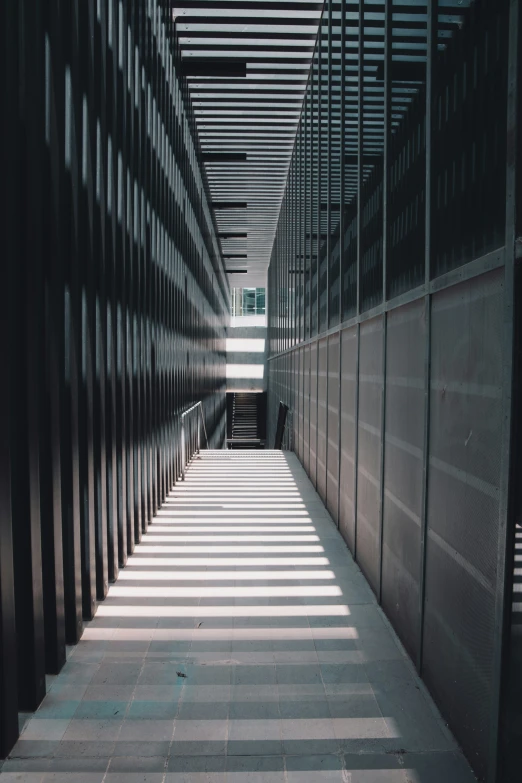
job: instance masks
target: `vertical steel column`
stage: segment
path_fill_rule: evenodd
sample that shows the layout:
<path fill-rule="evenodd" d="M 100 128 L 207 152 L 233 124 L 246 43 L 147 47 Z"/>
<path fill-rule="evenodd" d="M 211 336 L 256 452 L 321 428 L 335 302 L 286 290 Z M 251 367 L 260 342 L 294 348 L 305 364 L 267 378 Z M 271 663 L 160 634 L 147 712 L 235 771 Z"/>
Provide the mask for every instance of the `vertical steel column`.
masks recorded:
<path fill-rule="evenodd" d="M 298 158 L 297 175 L 298 189 L 296 193 L 297 225 L 297 245 L 296 268 L 298 276 L 299 294 L 297 312 L 296 337 L 296 344 L 299 344 L 303 339 L 304 303 L 305 263 L 305 230 L 303 222 L 303 190 L 304 178 L 303 155 L 304 111 L 304 110 L 302 110 L 298 138 Z"/>
<path fill-rule="evenodd" d="M 512 552 L 516 526 L 520 521 L 517 517 L 516 495 L 520 480 L 520 466 L 517 462 L 517 445 L 514 441 L 515 406 L 520 405 L 515 368 L 515 351 L 518 347 L 515 340 L 515 324 L 520 318 L 520 305 L 515 292 L 515 265 L 517 261 L 517 221 L 522 212 L 522 204 L 516 202 L 522 194 L 522 155 L 520 149 L 522 110 L 522 47 L 520 36 L 522 29 L 522 11 L 519 0 L 505 0 L 508 19 L 507 119 L 506 172 L 506 226 L 504 284 L 504 315 L 502 337 L 502 444 L 500 478 L 499 527 L 497 561 L 497 587 L 495 597 L 495 621 L 491 723 L 487 782 L 494 783 L 505 778 L 499 777 L 502 749 L 500 730 L 502 697 L 509 680 L 507 648 L 511 635 L 511 603 L 513 595 L 513 574 L 514 560 Z"/>
<path fill-rule="evenodd" d="M 315 314 L 315 325 L 311 324 L 311 335 L 318 335 L 320 331 L 320 244 L 321 222 L 321 149 L 322 145 L 321 134 L 321 53 L 322 48 L 321 33 L 319 28 L 316 48 L 317 64 L 316 113 L 316 134 L 311 136 L 312 148 L 312 165 L 315 154 L 317 162 L 316 193 L 316 247 L 315 259 L 316 281 Z M 319 343 L 316 339 L 315 364 L 315 442 L 314 446 L 315 460 L 314 477 L 313 484 L 317 490 L 317 471 L 318 417 L 318 378 L 319 356 Z M 312 220 L 311 233 L 313 243 L 313 222 Z M 312 107 L 313 103 L 313 92 L 312 94 Z M 311 369 L 311 380 L 313 378 Z"/>
<path fill-rule="evenodd" d="M 332 247 L 331 235 L 332 229 L 332 221 L 331 217 L 332 203 L 331 193 L 332 189 L 332 157 L 331 153 L 332 139 L 332 70 L 333 66 L 332 49 L 332 21 L 333 11 L 332 0 L 327 0 L 328 20 L 327 83 L 328 92 L 327 97 L 327 158 L 326 165 L 327 189 L 326 251 L 326 308 L 325 325 L 326 331 L 330 326 L 330 270 Z M 329 419 L 329 362 L 330 364 L 329 337 L 326 341 L 326 411 L 325 442 L 325 495 L 324 502 L 327 506 L 328 498 Z"/>
<path fill-rule="evenodd" d="M 358 149 L 357 156 L 358 164 L 357 187 L 357 250 L 356 273 L 356 316 L 360 315 L 360 303 L 361 299 L 360 292 L 362 245 L 362 197 L 364 166 L 364 31 L 364 0 L 359 0 L 359 18 L 358 41 L 359 61 L 358 66 Z M 357 326 L 356 388 L 356 394 L 355 409 L 356 413 L 354 446 L 354 558 L 357 558 L 357 529 L 358 493 L 358 452 L 359 430 L 359 405 L 360 387 L 359 376 L 360 354 L 360 322 Z"/>
<path fill-rule="evenodd" d="M 144 523 L 143 487 L 142 480 L 142 439 L 143 435 L 142 418 L 141 350 L 142 346 L 141 331 L 143 262 L 142 203 L 139 184 L 142 180 L 141 161 L 142 140 L 141 109 L 141 25 L 142 21 L 141 0 L 132 0 L 131 17 L 132 38 L 131 43 L 133 49 L 132 70 L 133 149 L 132 154 L 132 175 L 131 184 L 134 209 L 133 220 L 133 228 L 135 247 L 135 260 L 133 282 L 133 300 L 134 304 L 133 323 L 133 350 L 132 373 L 134 403 L 133 408 L 134 456 L 133 460 L 134 472 L 132 480 L 134 492 L 134 533 L 136 542 L 141 541 Z"/>
<path fill-rule="evenodd" d="M 313 215 L 314 207 L 314 151 L 313 147 L 314 135 L 313 131 L 314 117 L 314 112 L 313 101 L 314 97 L 313 70 L 313 63 L 312 63 L 309 82 L 308 109 L 308 153 L 307 157 L 308 161 L 308 217 L 309 223 L 308 232 L 310 244 L 310 270 L 308 274 L 310 280 L 308 294 L 308 337 L 311 338 L 313 333 L 312 322 L 312 288 L 314 257 L 314 241 L 313 237 L 314 225 Z"/>
<path fill-rule="evenodd" d="M 305 95 L 302 116 L 302 128 L 300 158 L 301 158 L 300 169 L 300 180 L 301 184 L 300 199 L 300 211 L 301 259 L 302 271 L 301 276 L 302 284 L 300 342 L 306 340 L 306 313 L 307 299 L 306 294 L 307 270 L 307 263 L 306 215 L 307 174 L 306 163 L 306 136 L 307 114 L 307 103 Z"/>
<path fill-rule="evenodd" d="M 356 353 L 355 382 L 355 400 L 354 407 L 355 411 L 354 434 L 354 474 L 353 479 L 354 485 L 353 494 L 354 500 L 353 504 L 354 524 L 354 533 L 353 554 L 354 560 L 357 560 L 357 548 L 358 540 L 357 536 L 358 522 L 357 514 L 358 504 L 358 456 L 359 434 L 359 409 L 360 387 L 360 323 L 356 324 L 356 342 L 357 340 Z"/>
<path fill-rule="evenodd" d="M 135 141 L 135 195 L 138 213 L 136 229 L 138 236 L 138 266 L 136 278 L 136 292 L 135 296 L 136 310 L 135 381 L 135 424 L 137 459 L 135 455 L 135 481 L 138 489 L 139 507 L 140 537 L 146 529 L 147 524 L 146 503 L 146 488 L 144 473 L 145 452 L 144 447 L 145 424 L 144 415 L 144 342 L 143 333 L 144 325 L 145 237 L 146 216 L 142 186 L 143 180 L 143 155 L 146 138 L 144 124 L 143 97 L 143 73 L 146 42 L 144 31 L 144 12 L 142 0 L 134 0 L 134 31 L 135 62 L 134 91 L 136 132 Z"/>
<path fill-rule="evenodd" d="M 316 279 L 317 283 L 316 296 L 316 316 L 315 333 L 320 335 L 321 329 L 320 304 L 320 294 L 321 290 L 320 281 L 320 248 L 321 242 L 322 182 L 322 93 L 321 70 L 321 60 L 323 47 L 321 29 L 321 24 L 319 27 L 316 50 L 317 58 L 317 98 L 316 102 L 317 110 L 316 122 L 317 132 L 316 143 L 317 165 L 317 226 L 316 249 Z"/>
<path fill-rule="evenodd" d="M 389 228 L 388 223 L 390 188 L 390 148 L 392 132 L 392 44 L 393 30 L 392 26 L 393 0 L 385 0 L 384 55 L 384 84 L 383 107 L 384 138 L 383 155 L 383 229 L 382 284 L 382 300 L 385 304 L 387 300 L 387 269 Z M 384 514 L 385 449 L 386 433 L 386 386 L 387 364 L 387 311 L 383 311 L 383 326 L 382 366 L 383 372 L 381 396 L 380 470 L 379 525 L 379 570 L 378 601 L 382 603 L 383 536 Z"/>
<path fill-rule="evenodd" d="M 116 361 L 115 372 L 116 398 L 117 495 L 118 527 L 118 556 L 120 568 L 126 565 L 128 554 L 127 476 L 127 460 L 126 456 L 127 442 L 125 399 L 126 400 L 126 302 L 125 280 L 126 248 L 126 196 L 125 191 L 123 149 L 125 133 L 125 113 L 123 87 L 123 12 L 121 0 L 108 0 L 112 3 L 113 81 L 113 162 L 115 199 L 113 219 L 115 224 L 114 267 L 114 285 Z"/>
<path fill-rule="evenodd" d="M 163 119 L 165 114 L 164 47 L 164 38 L 161 32 L 160 22 L 162 15 L 159 2 L 156 11 L 157 38 L 158 74 L 156 95 L 157 105 L 157 127 L 156 146 L 158 165 L 157 194 L 156 208 L 158 219 L 158 307 L 157 311 L 158 321 L 158 394 L 157 398 L 158 412 L 158 506 L 163 505 L 165 494 L 165 419 L 164 396 L 165 360 L 165 286 L 166 253 L 165 242 L 165 182 L 164 178 L 165 156 Z"/>
<path fill-rule="evenodd" d="M 167 494 L 171 490 L 174 484 L 174 450 L 175 440 L 173 412 L 174 408 L 173 393 L 173 356 L 172 343 L 174 334 L 173 327 L 173 311 L 172 302 L 174 263 L 174 247 L 173 236 L 175 231 L 174 220 L 173 181 L 174 161 L 172 145 L 175 117 L 173 95 L 174 73 L 173 60 L 174 18 L 172 3 L 170 0 L 166 3 L 165 16 L 166 30 L 169 44 L 167 48 L 167 84 L 166 111 L 167 147 L 166 151 L 167 169 L 167 185 L 166 198 L 168 263 L 166 287 L 167 330 L 166 335 L 167 344 L 166 349 L 166 402 L 167 424 Z"/>
<path fill-rule="evenodd" d="M 150 116 L 149 81 L 151 50 L 150 20 L 145 2 L 140 2 L 141 10 L 141 29 L 140 44 L 142 66 L 141 73 L 141 118 L 142 148 L 141 163 L 143 251 L 142 306 L 142 411 L 143 445 L 142 480 L 144 491 L 144 525 L 146 530 L 153 517 L 152 498 L 151 451 L 151 375 L 150 312 L 151 250 L 151 236 L 149 194 L 150 158 Z"/>
<path fill-rule="evenodd" d="M 292 346 L 296 346 L 300 340 L 300 321 L 302 290 L 301 292 L 302 276 L 302 260 L 301 239 L 302 237 L 300 220 L 301 216 L 300 209 L 300 189 L 301 185 L 300 172 L 301 162 L 300 158 L 301 150 L 301 136 L 302 118 L 301 116 L 296 134 L 296 140 L 294 148 L 294 178 L 293 201 L 294 229 L 294 244 L 291 268 L 292 268 L 294 293 L 294 322 L 292 342 Z"/>
<path fill-rule="evenodd" d="M 66 213 L 62 228 L 64 244 L 64 291 L 63 295 L 65 392 L 62 425 L 62 492 L 65 600 L 66 618 L 66 639 L 68 644 L 75 644 L 81 636 L 83 626 L 82 611 L 81 555 L 80 471 L 79 462 L 79 335 L 77 277 L 73 261 L 76 257 L 77 237 L 77 205 L 74 186 L 77 181 L 76 147 L 77 143 L 75 94 L 73 88 L 71 43 L 73 30 L 72 4 L 66 3 L 60 6 L 62 21 L 60 34 L 64 44 L 65 67 L 64 80 L 64 134 L 63 151 L 65 168 L 64 173 L 64 203 Z"/>
<path fill-rule="evenodd" d="M 120 135 L 118 164 L 119 170 L 119 188 L 121 188 L 121 260 L 119 288 L 121 297 L 121 396 L 123 401 L 122 422 L 122 455 L 124 507 L 123 514 L 123 523 L 126 530 L 126 550 L 128 555 L 134 551 L 134 503 L 132 482 L 133 474 L 133 444 L 131 390 L 131 363 L 130 316 L 132 304 L 130 297 L 132 277 L 133 254 L 131 230 L 132 216 L 132 204 L 129 179 L 129 148 L 132 129 L 129 115 L 128 63 L 128 12 L 129 2 L 118 1 L 118 49 L 119 55 L 118 82 Z"/>
<path fill-rule="evenodd" d="M 284 351 L 285 345 L 285 309 L 286 301 L 284 283 L 284 273 L 287 248 L 287 226 L 288 222 L 287 217 L 287 200 L 286 192 L 282 202 L 281 214 L 282 216 L 282 229 L 278 244 L 279 248 L 278 281 L 279 320 L 278 327 L 279 331 L 278 348 L 278 352 Z"/>
<path fill-rule="evenodd" d="M 90 150 L 89 145 L 89 130 L 90 120 L 87 100 L 88 80 L 88 42 L 84 33 L 88 26 L 87 3 L 73 0 L 72 6 L 71 53 L 71 71 L 73 90 L 74 117 L 73 121 L 76 143 L 73 147 L 73 201 L 76 214 L 76 245 L 71 260 L 75 282 L 75 295 L 77 299 L 78 321 L 79 391 L 79 433 L 80 499 L 83 617 L 92 620 L 96 607 L 95 532 L 94 497 L 93 426 L 93 374 L 92 370 L 93 352 L 92 325 L 92 269 L 93 263 L 92 230 L 93 221 L 92 183 L 89 179 Z"/>
<path fill-rule="evenodd" d="M 133 373 L 133 354 L 134 350 L 133 331 L 134 302 L 133 297 L 133 283 L 135 274 L 136 254 L 134 227 L 134 204 L 132 182 L 133 167 L 132 162 L 132 152 L 134 140 L 134 117 L 131 96 L 132 83 L 131 79 L 133 59 L 132 41 L 130 35 L 130 26 L 132 22 L 132 0 L 120 4 L 121 28 L 122 66 L 120 74 L 123 116 L 122 157 L 123 179 L 123 190 L 125 194 L 123 221 L 123 229 L 125 245 L 125 278 L 124 282 L 125 302 L 123 325 L 125 343 L 124 360 L 123 365 L 124 369 L 126 450 L 125 449 L 126 472 L 127 551 L 130 555 L 134 550 L 136 540 L 135 511 L 134 461 L 134 448 Z"/>
<path fill-rule="evenodd" d="M 311 151 L 310 130 L 311 124 L 310 113 L 311 99 L 310 95 L 311 89 L 311 75 L 310 73 L 307 89 L 307 93 L 304 99 L 305 135 L 304 156 L 304 191 L 305 189 L 303 206 L 304 218 L 304 234 L 305 238 L 304 263 L 305 286 L 304 305 L 303 311 L 304 315 L 304 324 L 303 337 L 306 341 L 311 335 L 311 271 L 312 257 L 311 198 L 311 186 L 312 180 L 311 173 Z"/>
<path fill-rule="evenodd" d="M 318 433 L 319 429 L 318 418 L 318 390 L 319 386 L 318 382 L 319 376 L 319 340 L 315 340 L 315 345 L 315 402 L 315 442 L 314 446 L 315 456 L 315 463 L 313 484 L 315 489 L 317 490 L 317 474 L 318 452 Z M 311 363 L 310 361 L 311 373 L 311 380 L 313 378 Z M 310 397 L 311 395 L 311 381 L 310 383 Z M 312 355 L 312 351 L 310 351 L 310 358 Z"/>
<path fill-rule="evenodd" d="M 0 758 L 5 758 L 13 747 L 18 737 L 17 652 L 17 638 L 16 631 L 11 497 L 11 475 L 9 429 L 10 405 L 9 384 L 3 383 L 0 386 Z M 9 326 L 9 314 L 7 286 L 1 286 L 2 295 L 0 311 L 0 356 L 3 366 L 7 366 L 7 356 L 11 334 Z M 0 13 L 0 19 L 3 25 L 6 21 L 6 14 Z M 3 102 L 4 110 L 8 107 L 7 102 Z M 7 29 L 12 30 L 11 24 L 7 24 Z M 2 98 L 5 98 L 5 90 L 2 90 Z M 2 132 L 2 143 L 6 137 Z M 8 171 L 7 165 L 2 171 Z M 8 230 L 5 225 L 1 228 Z"/>
<path fill-rule="evenodd" d="M 103 583 L 103 565 L 97 556 L 98 524 L 102 528 L 105 505 L 97 491 L 102 482 L 99 443 L 100 439 L 99 424 L 97 363 L 97 291 L 99 254 L 98 209 L 96 197 L 97 133 L 95 63 L 96 24 L 95 19 L 96 9 L 94 0 L 81 4 L 78 10 L 79 22 L 78 39 L 82 108 L 81 191 L 81 204 L 82 258 L 77 260 L 81 264 L 82 328 L 82 367 L 84 402 L 83 425 L 86 431 L 84 460 L 87 472 L 88 500 L 88 525 L 83 534 L 86 561 L 85 575 L 88 581 L 89 605 L 85 616 L 91 617 L 94 613 L 98 594 L 104 598 L 107 588 Z M 87 589 L 83 597 L 87 599 Z M 97 583 L 100 576 L 101 584 Z"/>
<path fill-rule="evenodd" d="M 88 9 L 89 21 L 89 39 L 92 43 L 88 48 L 89 66 L 88 103 L 91 119 L 89 126 L 90 172 L 94 216 L 92 221 L 93 273 L 92 309 L 91 316 L 93 340 L 94 368 L 94 435 L 93 439 L 94 459 L 96 592 L 98 600 L 103 600 L 107 594 L 109 577 L 107 534 L 108 511 L 106 437 L 106 311 L 105 256 L 106 204 L 104 176 L 105 165 L 101 121 L 102 107 L 104 42 L 102 35 L 101 4 L 89 3 Z"/>
<path fill-rule="evenodd" d="M 383 304 L 388 300 L 387 281 L 388 249 L 389 245 L 390 181 L 390 151 L 392 136 L 392 73 L 393 29 L 393 0 L 384 0 L 385 4 L 384 53 L 384 113 L 383 180 L 383 229 L 382 298 Z"/>
<path fill-rule="evenodd" d="M 365 4 L 364 0 L 359 0 L 358 10 L 359 16 L 358 43 L 358 51 L 359 55 L 358 66 L 358 148 L 357 156 L 358 160 L 357 193 L 357 255 L 356 284 L 356 315 L 360 315 L 360 304 L 361 298 L 360 294 L 362 247 L 362 234 L 363 216 L 362 193 L 364 177 L 364 47 L 365 43 L 364 28 L 364 16 Z"/>
<path fill-rule="evenodd" d="M 166 497 L 167 473 L 167 445 L 166 386 L 166 286 L 168 257 L 167 252 L 167 184 L 165 176 L 167 162 L 166 155 L 166 148 L 165 121 L 167 109 L 167 86 L 165 78 L 165 38 L 158 23 L 159 40 L 158 81 L 158 149 L 159 170 L 158 185 L 158 214 L 160 219 L 159 284 L 158 288 L 160 325 L 159 330 L 159 358 L 158 399 L 160 420 L 159 441 L 159 502 L 161 507 Z M 162 11 L 158 8 L 158 21 L 163 17 Z M 193 257 L 193 263 L 197 260 Z"/>
<path fill-rule="evenodd" d="M 299 240 L 298 209 L 297 191 L 298 189 L 298 137 L 299 129 L 297 129 L 293 152 L 292 163 L 291 215 L 292 242 L 288 268 L 289 285 L 291 286 L 292 294 L 291 327 L 289 341 L 289 347 L 291 348 L 295 346 L 297 342 L 298 324 L 299 290 L 298 286 L 300 277 L 297 271 L 300 265 L 300 261 L 298 252 Z"/>
<path fill-rule="evenodd" d="M 186 438 L 185 421 L 185 417 L 181 416 L 181 477 L 184 482 L 185 479 L 186 455 Z"/>
<path fill-rule="evenodd" d="M 347 0 L 341 0 L 341 38 L 340 47 L 341 51 L 340 60 L 340 150 L 339 158 L 340 174 L 340 219 L 339 246 L 339 323 L 343 323 L 344 317 L 344 242 L 346 229 L 345 214 L 345 158 L 346 100 L 345 96 L 346 88 L 346 4 Z M 343 335 L 341 330 L 339 337 L 339 400 L 338 471 L 338 526 L 340 521 L 341 462 L 342 458 L 342 428 L 341 424 L 342 402 L 342 339 Z"/>
<path fill-rule="evenodd" d="M 45 122 L 45 34 L 42 5 L 35 6 L 28 0 L 18 2 L 18 45 L 19 67 L 18 76 L 19 102 L 10 118 L 10 122 L 18 123 L 19 143 L 10 151 L 19 169 L 20 189 L 9 197 L 16 199 L 13 230 L 19 233 L 11 260 L 10 299 L 10 316 L 17 338 L 11 346 L 9 381 L 12 385 L 11 448 L 12 458 L 12 503 L 19 705 L 22 710 L 33 711 L 45 694 L 45 659 L 40 497 L 40 433 L 42 412 L 43 348 L 43 229 Z"/>
<path fill-rule="evenodd" d="M 117 216 L 116 211 L 116 177 L 114 129 L 115 96 L 114 81 L 115 37 L 114 12 L 114 0 L 108 0 L 101 4 L 101 26 L 103 59 L 102 70 L 102 90 L 101 123 L 103 158 L 105 162 L 105 180 L 103 184 L 106 194 L 105 251 L 104 277 L 106 289 L 106 310 L 105 314 L 106 328 L 106 426 L 107 496 L 108 574 L 110 581 L 114 581 L 119 574 L 118 531 L 118 459 L 117 436 L 116 319 L 115 265 Z"/>
<path fill-rule="evenodd" d="M 131 183 L 132 169 L 133 120 L 129 80 L 132 61 L 132 49 L 129 34 L 129 24 L 132 17 L 132 0 L 119 5 L 119 33 L 121 40 L 121 68 L 119 73 L 123 132 L 121 143 L 122 187 L 124 198 L 122 221 L 122 230 L 124 253 L 124 277 L 122 283 L 124 302 L 122 306 L 122 327 L 123 345 L 122 378 L 125 403 L 125 448 L 124 453 L 126 481 L 125 485 L 126 503 L 127 550 L 129 556 L 134 550 L 135 545 L 134 504 L 134 446 L 132 376 L 133 345 L 132 336 L 132 320 L 133 312 L 132 289 L 134 271 L 135 251 L 133 232 L 133 222 L 134 208 Z"/>
<path fill-rule="evenodd" d="M 140 20 L 139 47 L 140 60 L 139 81 L 140 143 L 140 158 L 139 162 L 140 182 L 141 263 L 140 292 L 140 371 L 141 457 L 142 509 L 142 529 L 146 531 L 152 518 L 151 499 L 150 464 L 149 376 L 150 353 L 149 338 L 149 312 L 150 254 L 149 191 L 148 187 L 149 165 L 148 159 L 149 149 L 148 123 L 149 119 L 148 110 L 147 78 L 150 47 L 150 39 L 147 10 L 145 2 L 138 0 Z"/>
<path fill-rule="evenodd" d="M 309 254 L 305 250 L 305 264 L 308 283 L 305 290 L 305 318 L 304 339 L 309 339 L 312 333 L 311 324 L 311 295 L 313 242 L 312 237 L 312 195 L 313 173 L 312 140 L 312 135 L 311 131 L 313 114 L 312 109 L 313 83 L 311 70 L 310 70 L 305 101 L 305 188 L 304 211 L 305 219 L 304 223 L 305 237 L 305 245 L 308 241 Z M 308 455 L 305 460 L 303 451 L 303 460 L 305 464 L 310 465 L 310 347 L 306 346 L 305 350 L 308 355 L 307 365 L 308 381 L 308 398 L 307 445 Z M 306 321 L 306 310 L 308 310 L 308 327 Z"/>
<path fill-rule="evenodd" d="M 432 156 L 434 121 L 434 111 L 436 84 L 436 67 L 438 40 L 438 0 L 428 0 L 426 82 L 426 168 L 425 191 L 426 208 L 425 219 L 425 272 L 424 281 L 426 290 L 425 303 L 425 312 L 426 334 L 424 392 L 425 398 L 424 421 L 423 485 L 422 490 L 421 523 L 421 561 L 419 585 L 420 615 L 418 657 L 416 662 L 418 670 L 422 674 L 423 652 L 423 642 L 426 583 L 426 568 L 428 497 L 430 414 L 431 341 L 431 297 L 429 293 L 429 287 L 431 271 L 431 241 L 433 198 L 433 176 Z"/>
<path fill-rule="evenodd" d="M 60 20 L 60 0 L 50 0 L 45 5 L 45 143 L 45 181 L 49 197 L 44 200 L 44 247 L 45 261 L 44 280 L 45 388 L 46 396 L 42 422 L 41 463 L 42 563 L 43 570 L 46 667 L 48 672 L 57 673 L 65 662 L 65 624 L 62 513 L 62 496 L 61 421 L 64 391 L 63 247 L 62 243 L 63 203 L 63 162 L 64 72 Z"/>
<path fill-rule="evenodd" d="M 333 5 L 331 0 L 327 0 L 328 18 L 328 44 L 327 67 L 327 87 L 328 91 L 327 98 L 327 163 L 326 167 L 327 181 L 327 203 L 326 246 L 327 269 L 326 280 L 326 311 L 325 326 L 327 330 L 332 325 L 331 321 L 330 304 L 330 270 L 332 247 L 332 219 L 331 215 L 332 207 L 332 100 L 332 72 L 333 68 L 332 45 L 333 38 L 332 27 Z M 328 441 L 327 443 L 327 455 L 328 453 Z"/>
<path fill-rule="evenodd" d="M 284 301 L 283 286 L 283 273 L 286 235 L 285 231 L 286 225 L 286 215 L 285 213 L 286 201 L 283 197 L 281 208 L 281 233 L 278 239 L 278 257 L 279 259 L 277 271 L 277 294 L 278 310 L 277 333 L 277 352 L 283 351 L 283 305 Z"/>
<path fill-rule="evenodd" d="M 157 177 L 157 155 L 156 134 L 157 124 L 156 93 L 157 81 L 156 76 L 158 64 L 155 34 L 154 6 L 149 9 L 153 14 L 148 18 L 150 42 L 148 77 L 149 145 L 148 199 L 149 203 L 151 250 L 150 249 L 149 322 L 150 360 L 150 435 L 151 449 L 150 456 L 152 517 L 156 514 L 159 507 L 158 478 L 158 437 L 157 358 L 157 327 L 158 305 L 157 293 L 158 283 L 158 240 L 157 236 L 158 226 L 156 209 L 157 195 L 156 189 Z"/>
<path fill-rule="evenodd" d="M 294 287 L 295 277 L 290 274 L 290 270 L 294 264 L 294 234 L 295 230 L 294 215 L 294 184 L 295 172 L 293 159 L 290 165 L 290 177 L 288 182 L 289 186 L 288 195 L 288 226 L 289 230 L 288 243 L 288 250 L 286 264 L 286 276 L 288 291 L 287 297 L 288 301 L 288 312 L 286 332 L 286 349 L 290 348 L 292 344 L 292 334 L 294 317 L 295 295 Z"/>
<path fill-rule="evenodd" d="M 295 168 L 296 162 L 295 143 L 290 166 L 291 175 L 290 180 L 290 250 L 286 272 L 288 280 L 288 288 L 292 293 L 290 312 L 289 317 L 287 347 L 291 348 L 294 343 L 295 325 L 295 304 L 296 300 L 295 291 L 295 287 L 296 275 L 290 270 L 295 270 L 295 232 L 296 228 L 295 219 L 295 179 L 296 173 Z"/>
<path fill-rule="evenodd" d="M 342 347 L 343 331 L 339 329 L 338 340 L 338 381 L 337 400 L 338 422 L 337 451 L 338 456 L 337 473 L 337 519 L 335 521 L 338 528 L 340 527 L 340 503 L 341 495 L 340 491 L 341 487 L 342 435 L 342 379 L 343 363 L 342 359 L 343 355 Z M 340 300 L 340 308 L 341 306 L 341 298 Z"/>
<path fill-rule="evenodd" d="M 4 260 L 0 290 L 0 361 L 3 368 L 8 366 L 15 335 L 9 283 L 13 265 L 17 259 L 17 231 L 19 195 L 19 174 L 17 166 L 19 137 L 17 131 L 18 109 L 18 5 L 13 3 L 1 3 L 0 8 L 0 46 L 4 60 L 4 68 L 0 74 L 0 96 L 2 111 L 0 122 L 0 157 L 3 175 L 0 186 L 4 206 L 0 212 L 0 255 Z M 10 431 L 12 411 L 11 394 L 11 383 L 0 383 L 0 759 L 10 752 L 18 736 L 17 651 L 15 612 L 15 591 L 13 553 L 11 490 L 11 454 Z"/>

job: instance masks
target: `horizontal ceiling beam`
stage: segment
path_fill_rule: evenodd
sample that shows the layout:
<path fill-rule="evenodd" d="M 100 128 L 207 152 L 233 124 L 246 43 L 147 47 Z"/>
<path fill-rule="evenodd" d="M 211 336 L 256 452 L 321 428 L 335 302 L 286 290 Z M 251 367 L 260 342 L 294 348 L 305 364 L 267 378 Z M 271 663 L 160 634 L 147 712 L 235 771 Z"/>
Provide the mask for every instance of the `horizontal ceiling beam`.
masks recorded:
<path fill-rule="evenodd" d="M 226 151 L 222 152 L 202 152 L 202 160 L 207 163 L 214 162 L 238 162 L 247 160 L 247 156 L 246 152 L 233 152 Z"/>
<path fill-rule="evenodd" d="M 218 58 L 202 58 L 184 57 L 182 60 L 182 69 L 185 76 L 236 77 L 246 77 L 247 66 L 246 62 L 234 59 Z"/>
<path fill-rule="evenodd" d="M 231 202 L 221 201 L 219 202 L 212 202 L 211 206 L 215 210 L 243 209 L 247 209 L 247 202 Z"/>

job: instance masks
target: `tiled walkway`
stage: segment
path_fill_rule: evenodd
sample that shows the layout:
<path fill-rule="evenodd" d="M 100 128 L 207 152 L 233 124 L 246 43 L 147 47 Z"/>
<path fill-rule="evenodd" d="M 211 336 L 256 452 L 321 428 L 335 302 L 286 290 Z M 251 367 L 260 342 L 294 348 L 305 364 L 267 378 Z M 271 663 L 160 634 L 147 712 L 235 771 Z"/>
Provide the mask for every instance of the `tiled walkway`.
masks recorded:
<path fill-rule="evenodd" d="M 186 483 L 177 485 L 78 645 L 35 716 L 30 720 L 3 771 L 0 781 L 114 783 L 367 783 L 471 783 L 473 776 L 385 621 L 372 594 L 295 456 L 286 452 L 203 452 L 188 471 Z"/>

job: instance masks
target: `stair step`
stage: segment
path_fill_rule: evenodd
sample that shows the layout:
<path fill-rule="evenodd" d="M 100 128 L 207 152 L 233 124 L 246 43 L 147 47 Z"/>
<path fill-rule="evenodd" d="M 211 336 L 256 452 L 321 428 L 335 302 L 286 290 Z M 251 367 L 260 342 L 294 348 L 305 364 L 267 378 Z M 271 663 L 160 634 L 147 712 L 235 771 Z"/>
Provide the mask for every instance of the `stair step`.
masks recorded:
<path fill-rule="evenodd" d="M 230 444 L 233 448 L 242 448 L 247 449 L 259 447 L 258 421 L 258 408 L 259 396 L 256 394 L 244 393 L 234 393 L 232 408 L 232 421 L 231 432 L 232 440 L 238 442 Z"/>

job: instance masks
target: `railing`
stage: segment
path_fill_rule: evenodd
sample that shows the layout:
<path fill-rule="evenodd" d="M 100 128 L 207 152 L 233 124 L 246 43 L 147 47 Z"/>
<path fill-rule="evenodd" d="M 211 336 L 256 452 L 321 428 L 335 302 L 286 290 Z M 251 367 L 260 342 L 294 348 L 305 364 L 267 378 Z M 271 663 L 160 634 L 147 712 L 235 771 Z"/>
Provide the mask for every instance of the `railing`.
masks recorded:
<path fill-rule="evenodd" d="M 193 405 L 182 413 L 180 417 L 181 423 L 181 478 L 185 481 L 185 470 L 192 460 L 195 454 L 199 454 L 201 447 L 201 424 L 203 429 L 207 449 L 209 448 L 208 439 L 204 418 L 202 401 L 199 401 Z"/>
<path fill-rule="evenodd" d="M 283 441 L 285 433 L 285 429 L 287 417 L 289 411 L 289 407 L 284 403 L 281 400 L 279 404 L 278 417 L 275 436 L 274 445 L 274 449 L 281 450 L 283 447 Z"/>

